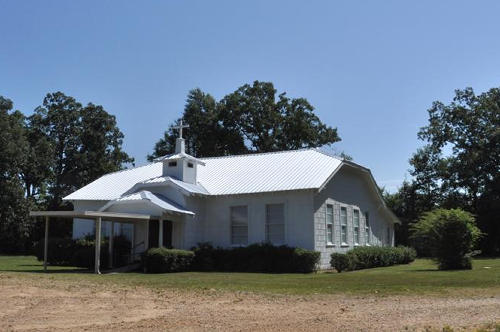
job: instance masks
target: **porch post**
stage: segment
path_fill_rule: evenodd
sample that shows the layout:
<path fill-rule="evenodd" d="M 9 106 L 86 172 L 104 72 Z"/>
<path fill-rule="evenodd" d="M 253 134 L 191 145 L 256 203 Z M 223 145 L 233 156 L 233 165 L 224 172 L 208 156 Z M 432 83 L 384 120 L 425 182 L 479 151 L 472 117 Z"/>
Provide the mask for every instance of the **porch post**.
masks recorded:
<path fill-rule="evenodd" d="M 44 262 L 43 264 L 44 272 L 47 272 L 47 265 L 48 247 L 48 241 L 49 221 L 49 217 L 47 216 L 45 216 L 45 226 L 44 245 Z"/>
<path fill-rule="evenodd" d="M 159 246 L 160 248 L 163 247 L 163 218 L 160 218 L 158 222 L 159 222 Z"/>
<path fill-rule="evenodd" d="M 97 217 L 95 220 L 96 233 L 95 236 L 95 272 L 96 274 L 100 274 L 100 259 L 101 239 L 101 217 Z"/>
<path fill-rule="evenodd" d="M 114 236 L 114 221 L 111 221 L 111 227 L 109 239 L 108 254 L 109 254 L 108 263 L 108 267 L 111 268 L 113 267 L 113 254 Z"/>

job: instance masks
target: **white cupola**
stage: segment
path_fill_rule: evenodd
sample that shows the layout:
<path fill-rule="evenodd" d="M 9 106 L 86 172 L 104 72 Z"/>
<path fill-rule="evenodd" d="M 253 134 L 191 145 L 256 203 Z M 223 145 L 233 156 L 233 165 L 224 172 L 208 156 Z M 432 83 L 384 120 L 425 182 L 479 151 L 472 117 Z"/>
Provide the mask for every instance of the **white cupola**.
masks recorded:
<path fill-rule="evenodd" d="M 188 127 L 187 125 L 183 125 L 181 120 L 179 126 L 173 127 L 175 129 L 179 129 L 179 136 L 176 140 L 175 150 L 174 154 L 161 157 L 155 160 L 163 162 L 163 168 L 162 175 L 172 177 L 187 183 L 197 184 L 197 169 L 198 165 L 206 165 L 203 161 L 185 153 L 185 141 L 182 137 L 182 128 Z"/>

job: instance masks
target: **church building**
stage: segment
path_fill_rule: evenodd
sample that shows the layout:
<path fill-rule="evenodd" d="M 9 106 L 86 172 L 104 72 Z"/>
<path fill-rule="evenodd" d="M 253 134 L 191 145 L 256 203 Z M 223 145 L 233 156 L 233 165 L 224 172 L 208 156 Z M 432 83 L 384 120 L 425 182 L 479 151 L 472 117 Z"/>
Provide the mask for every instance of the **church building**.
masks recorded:
<path fill-rule="evenodd" d="M 131 241 L 133 254 L 137 255 L 151 247 L 161 246 L 174 248 L 189 249 L 201 242 L 209 242 L 215 246 L 227 247 L 244 246 L 254 243 L 267 242 L 277 245 L 286 245 L 319 251 L 321 255 L 321 268 L 328 268 L 331 252 L 344 252 L 356 246 L 394 246 L 394 224 L 399 222 L 393 213 L 386 207 L 370 170 L 357 164 L 328 154 L 318 149 L 310 149 L 197 159 L 185 152 L 185 141 L 180 134 L 176 141 L 175 153 L 162 157 L 147 165 L 107 174 L 64 198 L 73 203 L 75 212 L 83 215 L 87 210 L 102 213 L 101 231 L 104 236 L 124 234 Z M 72 234 L 76 238 L 95 233 L 96 221 L 74 217 Z M 105 219 L 113 213 L 120 213 L 120 221 Z M 126 214 L 148 216 L 141 219 L 126 219 Z"/>

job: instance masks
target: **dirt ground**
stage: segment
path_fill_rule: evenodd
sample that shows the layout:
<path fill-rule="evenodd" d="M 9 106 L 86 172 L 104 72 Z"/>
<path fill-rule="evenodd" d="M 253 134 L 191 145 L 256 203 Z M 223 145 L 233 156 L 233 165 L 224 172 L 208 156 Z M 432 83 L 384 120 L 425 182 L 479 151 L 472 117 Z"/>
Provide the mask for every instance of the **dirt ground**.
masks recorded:
<path fill-rule="evenodd" d="M 141 288 L 127 289 L 122 286 L 85 285 L 44 279 L 20 279 L 0 275 L 0 331 L 128 331 L 154 331 L 177 330 L 188 331 L 235 330 L 239 331 L 256 330 L 302 331 L 309 330 L 351 331 L 374 331 L 424 330 L 432 327 L 440 330 L 445 326 L 468 329 L 500 321 L 500 296 L 483 294 L 472 297 L 404 296 L 349 296 L 345 295 L 311 296 L 277 296 L 215 291 L 155 290 Z"/>

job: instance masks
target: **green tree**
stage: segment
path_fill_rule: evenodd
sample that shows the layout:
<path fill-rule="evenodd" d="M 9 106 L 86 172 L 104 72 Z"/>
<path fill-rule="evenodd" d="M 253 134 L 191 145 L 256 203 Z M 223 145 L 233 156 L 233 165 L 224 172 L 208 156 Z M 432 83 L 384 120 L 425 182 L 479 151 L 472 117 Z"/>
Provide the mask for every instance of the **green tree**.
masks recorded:
<path fill-rule="evenodd" d="M 190 126 L 184 130 L 183 135 L 186 140 L 186 146 L 187 152 L 193 155 L 202 157 L 213 156 L 218 156 L 244 153 L 248 151 L 244 144 L 243 138 L 238 131 L 228 127 L 224 127 L 221 122 L 221 116 L 219 107 L 215 99 L 209 94 L 204 93 L 199 89 L 195 89 L 190 91 L 187 98 L 182 120 Z M 172 153 L 175 149 L 175 141 L 178 135 L 171 127 L 164 133 L 164 137 L 158 141 L 155 145 L 153 154 L 147 156 L 150 161 L 157 157 Z M 174 123 L 177 125 L 179 120 Z"/>
<path fill-rule="evenodd" d="M 418 137 L 427 144 L 418 150 L 410 160 L 412 180 L 410 184 L 402 186 L 397 194 L 398 198 L 394 207 L 396 214 L 402 219 L 407 218 L 410 223 L 416 221 L 422 213 L 436 207 L 449 208 L 461 208 L 476 215 L 479 228 L 485 235 L 481 240 L 480 247 L 485 255 L 500 255 L 500 208 L 500 89 L 495 88 L 477 96 L 471 88 L 463 90 L 456 90 L 455 96 L 451 103 L 447 105 L 441 102 L 434 102 L 428 112 L 429 116 L 428 125 L 419 130 Z M 397 204 L 406 207 L 399 209 Z"/>
<path fill-rule="evenodd" d="M 416 248 L 420 256 L 430 256 L 430 252 L 426 246 L 414 241 L 410 237 L 410 229 L 413 223 L 417 221 L 424 212 L 429 211 L 437 207 L 433 199 L 429 199 L 430 196 L 421 193 L 418 189 L 414 182 L 407 181 L 405 180 L 399 188 L 397 192 L 392 193 L 382 190 L 383 197 L 387 205 L 400 220 L 401 224 L 395 224 L 395 237 L 396 245 L 410 245 Z"/>
<path fill-rule="evenodd" d="M 78 177 L 74 180 L 74 185 L 79 188 L 91 182 L 101 176 L 105 174 L 123 169 L 124 165 L 133 163 L 134 159 L 130 157 L 122 149 L 123 140 L 124 136 L 117 126 L 116 118 L 105 111 L 102 106 L 90 103 L 81 109 L 80 114 L 80 144 L 76 158 L 78 162 Z"/>
<path fill-rule="evenodd" d="M 313 106 L 304 98 L 289 99 L 284 92 L 276 96 L 277 92 L 272 83 L 255 81 L 252 85 L 246 84 L 222 99 L 220 103 L 223 123 L 226 127 L 238 129 L 246 141 L 250 143 L 249 149 L 254 152 L 264 152 L 297 149 L 307 147 L 319 147 L 340 141 L 336 128 L 329 127 L 322 123 L 319 118 L 315 115 Z"/>
<path fill-rule="evenodd" d="M 457 90 L 453 101 L 447 105 L 435 101 L 429 111 L 429 124 L 420 130 L 417 136 L 428 144 L 417 152 L 410 161 L 413 168 L 412 173 L 419 191 L 444 208 L 462 208 L 476 215 L 481 231 L 486 234 L 482 240 L 481 247 L 485 254 L 496 255 L 500 254 L 500 198 L 500 89 L 494 88 L 477 96 L 471 88 Z"/>
<path fill-rule="evenodd" d="M 30 180 L 25 187 L 38 186 L 38 191 L 42 191 L 48 187 L 48 209 L 72 208 L 61 201 L 63 197 L 107 173 L 122 169 L 125 165 L 134 161 L 122 149 L 122 145 L 124 136 L 117 126 L 115 117 L 106 112 L 103 107 L 90 103 L 84 107 L 72 97 L 66 95 L 61 92 L 47 94 L 42 103 L 28 120 L 27 130 L 33 153 L 35 157 L 41 147 L 43 162 L 31 157 L 24 170 L 23 177 Z"/>
<path fill-rule="evenodd" d="M 60 92 L 48 94 L 43 101 L 43 105 L 35 108 L 35 114 L 30 117 L 29 122 L 33 130 L 37 132 L 51 144 L 53 153 L 51 157 L 53 162 L 48 165 L 52 166 L 48 189 L 50 197 L 48 205 L 48 209 L 58 209 L 63 205 L 62 201 L 62 197 L 79 188 L 75 184 L 78 174 L 79 165 L 77 156 L 79 151 L 81 134 L 80 117 L 81 104 L 76 101 L 73 97 L 69 97 Z"/>
<path fill-rule="evenodd" d="M 189 92 L 183 116 L 184 121 L 190 126 L 186 131 L 186 140 L 188 152 L 199 157 L 226 155 L 234 155 L 252 152 L 265 152 L 296 149 L 307 147 L 318 147 L 331 144 L 340 141 L 336 128 L 329 127 L 322 123 L 307 100 L 303 98 L 289 99 L 284 92 L 276 96 L 277 92 L 272 83 L 255 81 L 252 85 L 244 85 L 218 102 L 211 96 L 198 89 Z M 148 156 L 149 160 L 173 152 L 176 134 L 170 128 L 159 142 L 155 145 L 153 154 Z"/>
<path fill-rule="evenodd" d="M 0 209 L 0 252 L 11 253 L 23 251 L 27 248 L 30 237 L 29 237 L 33 222 L 28 216 L 29 207 L 30 207 L 28 200 L 24 197 L 24 190 L 19 175 L 21 165 L 24 163 L 27 144 L 24 133 L 24 116 L 19 111 L 11 112 L 13 105 L 12 101 L 0 96 Z"/>

